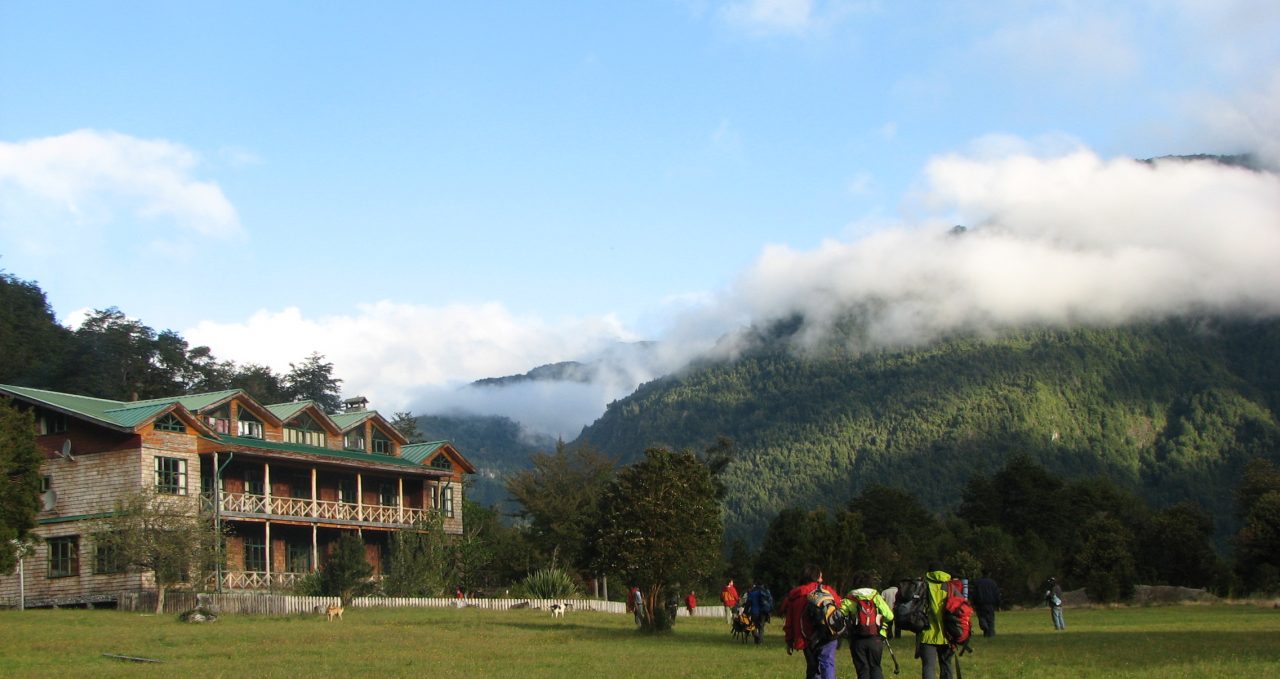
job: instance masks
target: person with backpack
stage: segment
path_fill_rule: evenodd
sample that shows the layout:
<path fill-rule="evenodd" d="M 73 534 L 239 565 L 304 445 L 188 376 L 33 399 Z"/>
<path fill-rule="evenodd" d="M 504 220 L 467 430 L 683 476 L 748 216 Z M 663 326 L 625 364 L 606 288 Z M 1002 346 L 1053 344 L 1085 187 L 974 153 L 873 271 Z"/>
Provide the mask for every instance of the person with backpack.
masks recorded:
<path fill-rule="evenodd" d="M 695 591 L 690 591 L 688 595 L 685 598 L 685 605 L 690 617 L 692 617 L 697 607 L 697 601 Z"/>
<path fill-rule="evenodd" d="M 850 651 L 857 679 L 883 679 L 884 675 L 881 666 L 883 651 L 888 635 L 888 626 L 894 616 L 891 606 L 874 588 L 876 577 L 868 571 L 858 571 L 852 576 L 853 589 L 847 593 L 841 607 L 848 624 L 850 640 Z"/>
<path fill-rule="evenodd" d="M 636 625 L 642 625 L 645 617 L 643 596 L 640 589 L 636 586 L 632 586 L 629 595 L 629 601 L 633 612 Z"/>
<path fill-rule="evenodd" d="M 789 655 L 797 650 L 803 651 L 806 662 L 805 679 L 836 679 L 836 653 L 839 637 L 844 631 L 844 617 L 840 611 L 841 599 L 833 589 L 823 584 L 823 572 L 815 563 L 804 566 L 802 579 L 804 583 L 792 589 L 784 600 L 781 609 L 784 619 L 784 633 Z"/>
<path fill-rule="evenodd" d="M 944 631 L 943 610 L 947 596 L 946 585 L 952 579 L 940 562 L 931 562 L 923 579 L 927 586 L 925 609 L 927 625 L 917 633 L 916 656 L 922 661 L 922 679 L 952 679 L 951 661 L 955 653 Z"/>
<path fill-rule="evenodd" d="M 983 577 L 974 581 L 972 591 L 972 602 L 978 617 L 978 621 L 984 637 L 996 636 L 996 611 L 1001 601 L 1001 594 L 997 583 L 992 579 L 989 571 L 984 571 Z"/>
<path fill-rule="evenodd" d="M 720 599 L 725 609 L 726 620 L 731 622 L 736 612 L 739 601 L 739 594 L 734 584 L 733 579 L 729 579 L 728 584 L 721 590 Z"/>
<path fill-rule="evenodd" d="M 889 606 L 891 610 L 895 607 L 897 596 L 899 589 L 897 586 L 890 586 L 881 591 L 881 596 Z M 895 621 L 890 621 L 889 628 L 889 636 L 893 638 L 900 638 L 902 630 Z"/>
<path fill-rule="evenodd" d="M 1044 599 L 1050 608 L 1052 620 L 1055 630 L 1065 630 L 1065 622 L 1063 616 L 1062 607 L 1063 601 L 1062 597 L 1063 591 L 1060 586 L 1056 581 L 1054 577 L 1049 577 L 1045 583 Z"/>
<path fill-rule="evenodd" d="M 743 610 L 750 620 L 752 629 L 751 633 L 755 644 L 761 644 L 765 625 L 768 620 L 768 616 L 772 606 L 772 596 L 762 584 L 757 583 L 753 586 L 742 600 Z"/>

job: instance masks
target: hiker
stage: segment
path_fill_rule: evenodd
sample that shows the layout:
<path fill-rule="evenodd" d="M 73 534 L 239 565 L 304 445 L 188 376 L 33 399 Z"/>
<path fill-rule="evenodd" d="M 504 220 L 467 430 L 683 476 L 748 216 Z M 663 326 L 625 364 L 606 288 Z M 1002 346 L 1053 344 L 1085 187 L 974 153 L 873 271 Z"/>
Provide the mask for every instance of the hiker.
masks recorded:
<path fill-rule="evenodd" d="M 756 583 L 741 600 L 744 613 L 746 613 L 753 626 L 752 634 L 755 644 L 761 644 L 765 625 L 768 620 L 769 613 L 772 607 L 772 595 L 763 585 Z"/>
<path fill-rule="evenodd" d="M 642 625 L 644 618 L 644 605 L 642 593 L 637 586 L 633 586 L 630 591 L 629 599 L 633 610 L 636 625 Z"/>
<path fill-rule="evenodd" d="M 1054 577 L 1049 577 L 1045 583 L 1045 591 L 1044 595 L 1045 601 L 1050 607 L 1052 621 L 1055 630 L 1065 630 L 1065 622 L 1063 616 L 1062 607 L 1063 601 L 1062 597 L 1063 591 L 1060 586 L 1056 581 Z"/>
<path fill-rule="evenodd" d="M 697 606 L 697 599 L 694 591 L 690 591 L 688 595 L 685 598 L 685 603 L 689 616 L 692 617 Z"/>
<path fill-rule="evenodd" d="M 735 610 L 738 605 L 739 599 L 739 594 L 734 584 L 733 579 L 729 579 L 728 584 L 721 590 L 720 599 L 725 608 L 726 620 L 731 622 L 735 614 Z"/>
<path fill-rule="evenodd" d="M 853 589 L 848 592 L 841 608 L 850 625 L 850 652 L 858 679 L 884 679 L 881 663 L 885 644 L 888 636 L 887 629 L 894 616 L 892 609 L 883 596 L 874 589 L 875 575 L 867 571 L 857 571 L 852 578 Z"/>
<path fill-rule="evenodd" d="M 980 627 L 984 637 L 991 637 L 996 635 L 996 612 L 1000 603 L 1001 595 L 997 583 L 992 579 L 989 571 L 984 571 L 983 577 L 974 581 L 972 590 L 973 594 L 971 599 L 977 614 Z"/>
<path fill-rule="evenodd" d="M 808 614 L 810 594 L 821 589 L 829 594 L 837 609 L 841 604 L 841 599 L 833 589 L 823 584 L 823 572 L 815 563 L 804 566 L 802 579 L 804 583 L 792 589 L 784 600 L 781 610 L 784 617 L 784 631 L 789 655 L 796 650 L 802 650 L 806 663 L 806 679 L 836 679 L 836 651 L 838 647 L 838 637 L 831 635 L 821 628 L 814 625 Z"/>
<path fill-rule="evenodd" d="M 891 586 L 881 591 L 881 596 L 892 610 L 896 604 L 897 595 L 899 590 L 897 586 Z M 895 621 L 890 620 L 888 629 L 892 638 L 900 638 L 902 631 Z"/>
<path fill-rule="evenodd" d="M 927 584 L 930 602 L 927 610 L 928 626 L 921 632 L 917 633 L 916 656 L 922 661 L 922 679 L 951 679 L 952 675 L 951 661 L 954 653 L 943 631 L 942 610 L 946 596 L 945 585 L 952 579 L 940 562 L 931 562 L 924 577 Z"/>

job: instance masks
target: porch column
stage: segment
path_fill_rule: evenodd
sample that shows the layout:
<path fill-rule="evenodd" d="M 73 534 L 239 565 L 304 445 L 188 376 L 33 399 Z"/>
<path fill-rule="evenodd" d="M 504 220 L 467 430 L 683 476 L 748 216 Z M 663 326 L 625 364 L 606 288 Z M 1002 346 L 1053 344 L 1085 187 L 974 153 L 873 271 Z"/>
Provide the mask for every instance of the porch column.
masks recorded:
<path fill-rule="evenodd" d="M 263 488 L 264 494 L 264 509 L 266 514 L 274 514 L 272 504 L 272 491 L 269 462 L 264 462 Z"/>
<path fill-rule="evenodd" d="M 398 518 L 398 523 L 404 524 L 404 506 L 403 483 L 403 478 L 398 477 L 397 480 L 398 504 L 397 514 Z"/>
<path fill-rule="evenodd" d="M 312 466 L 311 471 L 311 515 L 313 518 L 318 517 L 317 488 L 317 469 Z"/>
<path fill-rule="evenodd" d="M 272 577 L 272 541 L 271 536 L 270 521 L 264 521 L 265 545 L 265 562 L 267 586 L 269 590 L 273 588 Z"/>
<path fill-rule="evenodd" d="M 363 503 L 362 473 L 358 472 L 356 474 L 357 490 L 357 520 L 364 520 Z"/>
<path fill-rule="evenodd" d="M 310 572 L 316 572 L 318 568 L 318 551 L 317 528 L 316 524 L 312 523 L 311 527 L 312 537 L 312 542 Z"/>

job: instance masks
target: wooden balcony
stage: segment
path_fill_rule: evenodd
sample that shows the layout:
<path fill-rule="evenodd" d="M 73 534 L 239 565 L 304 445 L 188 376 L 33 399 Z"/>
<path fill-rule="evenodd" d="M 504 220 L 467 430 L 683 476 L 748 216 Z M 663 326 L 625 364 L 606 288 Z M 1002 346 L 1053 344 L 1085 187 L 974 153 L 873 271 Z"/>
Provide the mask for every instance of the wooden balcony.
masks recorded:
<path fill-rule="evenodd" d="M 292 590 L 300 579 L 308 573 L 285 572 L 275 573 L 269 573 L 258 571 L 230 571 L 222 573 L 222 590 L 251 590 L 255 591 L 266 590 L 273 591 Z M 208 585 L 214 586 L 214 578 L 210 578 Z"/>
<path fill-rule="evenodd" d="M 374 525 L 388 527 L 409 527 L 429 521 L 433 510 L 400 506 L 370 505 L 300 498 L 271 496 L 241 493 L 222 493 L 221 498 L 221 515 L 230 518 L 297 519 L 323 523 L 343 525 Z M 214 498 L 205 494 L 201 500 L 206 511 L 212 511 L 214 507 Z"/>

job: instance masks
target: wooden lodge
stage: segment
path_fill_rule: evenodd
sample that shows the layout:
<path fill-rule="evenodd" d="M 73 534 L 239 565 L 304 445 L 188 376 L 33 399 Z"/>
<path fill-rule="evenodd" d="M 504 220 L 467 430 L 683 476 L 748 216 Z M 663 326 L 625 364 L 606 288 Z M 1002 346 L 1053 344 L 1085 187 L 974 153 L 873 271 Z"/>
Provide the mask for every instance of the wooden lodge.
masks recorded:
<path fill-rule="evenodd" d="M 461 535 L 463 476 L 476 470 L 450 442 L 410 443 L 377 412 L 355 408 L 331 415 L 309 401 L 262 406 L 240 389 L 134 402 L 123 402 L 0 384 L 0 397 L 9 397 L 18 407 L 34 409 L 37 445 L 44 454 L 42 494 L 34 541 L 18 572 L 0 575 L 0 605 L 17 603 L 21 589 L 26 606 L 81 604 L 112 601 L 123 591 L 147 591 L 153 584 L 149 573 L 123 572 L 94 545 L 94 536 L 122 499 L 145 488 L 188 500 L 191 511 L 207 511 L 226 530 L 226 567 L 208 584 L 208 590 L 288 592 L 300 577 L 317 569 L 343 531 L 360 534 L 375 575 L 379 575 L 391 532 L 419 528 L 437 512 L 446 533 Z"/>

